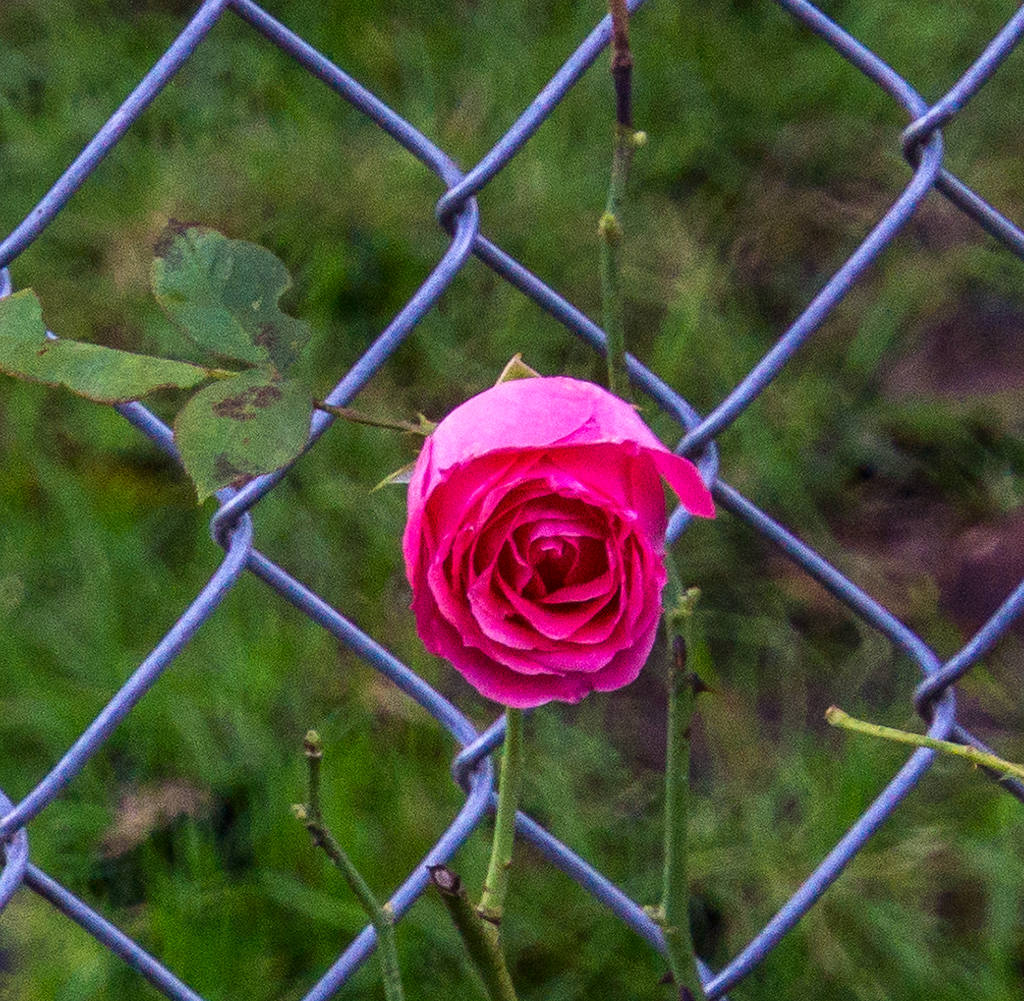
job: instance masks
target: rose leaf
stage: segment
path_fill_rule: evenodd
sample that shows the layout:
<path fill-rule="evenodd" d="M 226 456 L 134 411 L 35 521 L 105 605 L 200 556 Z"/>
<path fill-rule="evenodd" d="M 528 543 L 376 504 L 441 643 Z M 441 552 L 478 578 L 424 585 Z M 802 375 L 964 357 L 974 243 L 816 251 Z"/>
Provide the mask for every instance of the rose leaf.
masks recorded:
<path fill-rule="evenodd" d="M 233 484 L 238 485 L 260 475 L 272 472 L 290 463 L 301 454 L 308 438 L 313 407 L 311 394 L 299 381 L 281 378 L 272 366 L 263 366 L 206 387 L 195 394 L 178 414 L 174 424 L 174 438 L 186 470 L 195 483 L 200 503 L 220 488 Z"/>
<path fill-rule="evenodd" d="M 171 222 L 158 242 L 152 275 L 154 294 L 169 318 L 201 347 L 216 354 L 254 365 L 272 364 L 281 373 L 286 373 L 310 339 L 311 331 L 306 323 L 282 313 L 277 304 L 280 297 L 293 283 L 283 263 L 267 249 L 245 241 L 230 239 L 211 229 Z"/>
<path fill-rule="evenodd" d="M 188 363 L 136 354 L 99 345 L 48 337 L 39 300 L 30 288 L 0 299 L 0 371 L 15 377 L 56 386 L 62 386 L 79 395 L 101 403 L 114 404 L 136 400 L 158 389 L 169 388 L 192 388 L 215 373 Z"/>

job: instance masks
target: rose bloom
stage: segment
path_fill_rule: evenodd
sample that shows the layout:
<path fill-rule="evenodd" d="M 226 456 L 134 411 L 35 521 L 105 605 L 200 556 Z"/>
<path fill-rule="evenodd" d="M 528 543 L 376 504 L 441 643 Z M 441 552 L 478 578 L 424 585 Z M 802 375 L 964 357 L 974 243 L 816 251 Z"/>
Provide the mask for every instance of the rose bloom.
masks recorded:
<path fill-rule="evenodd" d="M 482 695 L 510 707 L 532 707 L 554 700 L 576 702 L 590 692 L 614 690 L 636 679 L 652 648 L 661 615 L 661 596 L 667 577 L 663 562 L 666 515 L 662 476 L 691 514 L 714 517 L 712 497 L 692 462 L 671 453 L 647 427 L 632 406 L 594 384 L 563 377 L 537 377 L 502 383 L 468 400 L 447 416 L 427 439 L 411 478 L 403 546 L 418 632 L 428 650 L 450 661 Z"/>

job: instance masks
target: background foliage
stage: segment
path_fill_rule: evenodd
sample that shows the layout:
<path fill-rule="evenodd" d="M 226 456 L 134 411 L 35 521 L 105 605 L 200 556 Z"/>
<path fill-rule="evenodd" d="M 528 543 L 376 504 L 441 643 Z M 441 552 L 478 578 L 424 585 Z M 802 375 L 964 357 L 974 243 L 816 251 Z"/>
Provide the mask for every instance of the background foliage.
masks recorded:
<path fill-rule="evenodd" d="M 360 912 L 287 809 L 303 796 L 302 734 L 313 725 L 325 736 L 329 821 L 373 885 L 386 894 L 438 836 L 462 799 L 447 773 L 454 748 L 421 711 L 252 579 L 242 583 L 69 791 L 29 829 L 34 859 L 152 950 L 205 997 L 297 998 L 364 922 Z M 944 654 L 953 651 L 1024 575 L 1022 400 L 1024 269 L 934 195 L 901 237 L 779 379 L 720 440 L 723 476 L 854 577 Z M 705 412 L 734 386 L 862 238 L 910 177 L 898 151 L 902 113 L 851 67 L 769 3 L 651 3 L 633 20 L 637 122 L 652 138 L 634 162 L 625 276 L 631 349 Z M 447 242 L 432 218 L 440 183 L 401 149 L 230 14 L 12 272 L 16 287 L 34 286 L 52 331 L 131 350 L 191 356 L 148 292 L 152 244 L 169 217 L 196 221 L 273 249 L 297 280 L 284 305 L 318 331 L 306 364 L 318 393 L 326 393 L 426 276 Z M 713 965 L 736 952 L 773 913 L 899 766 L 903 751 L 827 730 L 821 715 L 829 703 L 892 725 L 912 727 L 913 667 L 731 517 L 690 529 L 677 547 L 686 578 L 704 589 L 699 625 L 717 689 L 705 702 L 694 756 L 696 935 Z M 59 391 L 4 380 L 0 394 L 0 743 L 5 791 L 17 800 L 45 773 L 198 591 L 220 559 L 188 481 L 113 413 Z M 1020 806 L 957 762 L 941 762 L 799 927 L 734 996 L 824 999 L 1019 997 L 1024 980 Z M 486 151 L 600 17 L 593 5 L 525 2 L 312 4 L 281 0 L 268 8 L 468 166 Z M 193 5 L 175 0 L 13 0 L 0 6 L 0 232 L 17 224 L 172 39 Z M 399 555 L 403 491 L 369 489 L 412 456 L 412 444 L 375 429 L 339 424 L 256 511 L 257 545 L 486 723 L 496 714 L 416 639 Z M 530 722 L 526 809 L 641 901 L 658 896 L 662 695 L 656 671 L 619 694 L 537 712 Z M 611 84 L 602 60 L 480 198 L 484 232 L 592 316 L 600 316 L 597 234 L 610 156 Z M 380 415 L 437 417 L 489 383 L 516 350 L 540 371 L 601 379 L 602 364 L 529 302 L 474 262 L 356 403 Z M 664 997 L 662 962 L 567 879 L 524 850 L 514 873 L 506 936 L 523 998 Z M 1011 12 L 997 0 L 893 5 L 835 0 L 825 9 L 933 101 L 953 83 Z M 29 1000 L 156 996 L 142 980 L 49 908 L 20 893 L 0 924 L 4 995 Z M 1021 55 L 1017 52 L 947 131 L 948 165 L 1010 216 L 1022 190 Z M 1021 636 L 1013 633 L 959 686 L 963 721 L 1010 759 L 1024 759 Z M 472 978 L 437 904 L 424 899 L 398 929 L 409 996 L 431 998 Z M 475 889 L 485 867 L 483 831 L 455 859 Z M 372 963 L 346 995 L 380 996 Z M 674 430 L 650 409 L 646 415 L 668 441 Z"/>

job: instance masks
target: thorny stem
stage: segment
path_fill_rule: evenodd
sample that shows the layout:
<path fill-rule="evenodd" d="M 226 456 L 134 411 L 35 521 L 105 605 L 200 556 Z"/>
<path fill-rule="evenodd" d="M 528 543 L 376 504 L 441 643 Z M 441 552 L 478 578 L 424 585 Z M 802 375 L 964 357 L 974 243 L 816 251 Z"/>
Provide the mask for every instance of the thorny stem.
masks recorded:
<path fill-rule="evenodd" d="M 659 914 L 674 982 L 680 997 L 701 1001 L 705 998 L 696 963 L 689 921 L 688 836 L 690 739 L 694 704 L 701 686 L 695 675 L 687 672 L 687 652 L 693 645 L 692 628 L 693 612 L 700 595 L 699 589 L 691 588 L 683 593 L 673 561 L 668 557 L 669 580 L 665 616 L 668 652 L 667 682 L 668 692 L 668 717 L 665 780 L 664 874 L 662 903 Z"/>
<path fill-rule="evenodd" d="M 468 953 L 483 981 L 491 1001 L 516 1001 L 516 995 L 493 924 L 483 919 L 470 902 L 459 876 L 444 866 L 430 866 L 430 882 L 437 888 L 452 920 L 464 941 Z"/>
<path fill-rule="evenodd" d="M 825 718 L 831 725 L 845 729 L 909 745 L 924 747 L 966 759 L 974 764 L 991 769 L 1002 774 L 1024 779 L 1024 767 L 968 745 L 963 745 L 889 727 L 870 723 L 851 717 L 835 705 L 826 709 Z"/>
<path fill-rule="evenodd" d="M 393 913 L 389 905 L 381 906 L 364 879 L 326 826 L 321 813 L 320 800 L 321 765 L 323 756 L 322 742 L 316 731 L 310 729 L 303 742 L 308 765 L 308 802 L 306 806 L 297 805 L 292 808 L 296 817 L 304 823 L 315 845 L 323 850 L 332 863 L 339 869 L 367 915 L 377 933 L 386 1001 L 403 1001 L 404 997 L 401 981 L 394 928 Z"/>

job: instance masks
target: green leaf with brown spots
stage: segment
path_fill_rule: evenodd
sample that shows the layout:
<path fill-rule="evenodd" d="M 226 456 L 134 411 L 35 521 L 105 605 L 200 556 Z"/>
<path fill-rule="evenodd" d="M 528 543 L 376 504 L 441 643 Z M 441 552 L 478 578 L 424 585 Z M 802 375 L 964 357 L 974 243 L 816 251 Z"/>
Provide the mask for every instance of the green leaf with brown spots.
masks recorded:
<path fill-rule="evenodd" d="M 98 402 L 112 404 L 137 400 L 158 389 L 194 387 L 216 373 L 199 366 L 177 361 L 140 355 L 95 344 L 48 338 L 39 300 L 30 288 L 0 299 L 0 371 L 15 377 L 46 384 L 62 386 L 77 394 Z"/>
<path fill-rule="evenodd" d="M 265 248 L 243 241 L 230 239 L 211 229 L 171 222 L 157 245 L 152 277 L 154 292 L 165 313 L 199 346 L 218 355 L 254 365 L 272 364 L 280 373 L 285 375 L 311 337 L 308 325 L 279 311 L 278 298 L 291 286 L 291 278 L 281 261 Z"/>
<path fill-rule="evenodd" d="M 281 378 L 274 367 L 268 365 L 240 373 L 233 378 L 215 383 L 197 392 L 178 414 L 174 424 L 174 438 L 186 470 L 195 483 L 200 503 L 221 487 L 238 485 L 287 465 L 301 454 L 308 438 L 313 403 L 309 390 L 297 381 Z"/>

